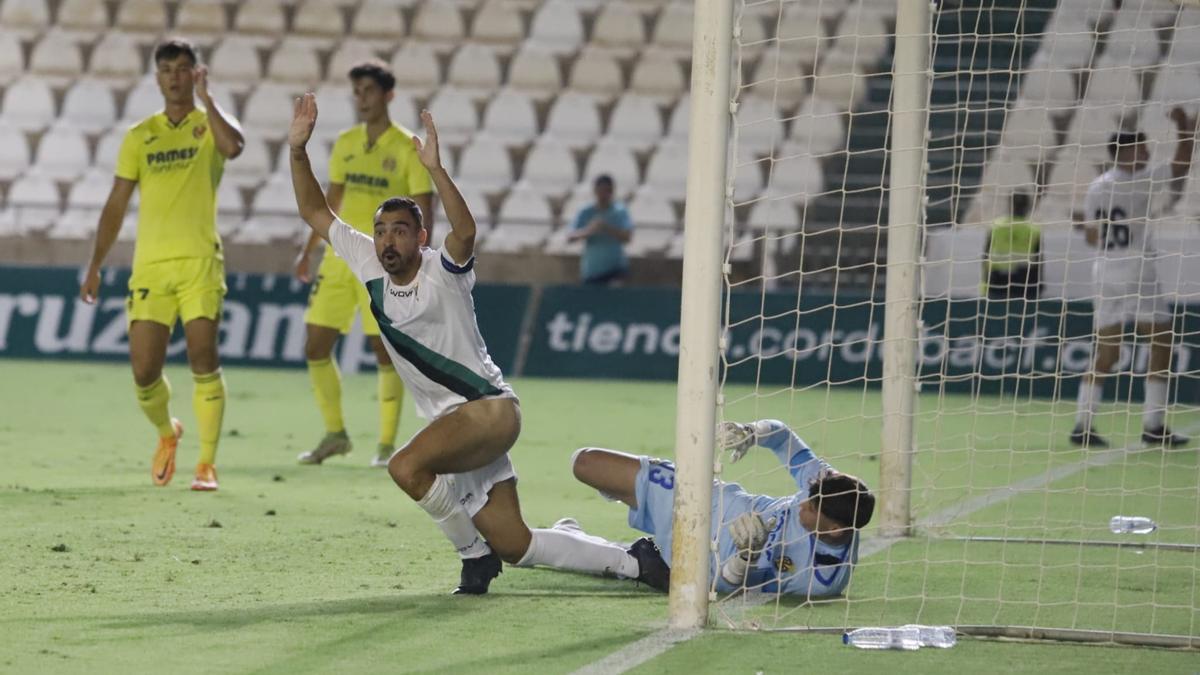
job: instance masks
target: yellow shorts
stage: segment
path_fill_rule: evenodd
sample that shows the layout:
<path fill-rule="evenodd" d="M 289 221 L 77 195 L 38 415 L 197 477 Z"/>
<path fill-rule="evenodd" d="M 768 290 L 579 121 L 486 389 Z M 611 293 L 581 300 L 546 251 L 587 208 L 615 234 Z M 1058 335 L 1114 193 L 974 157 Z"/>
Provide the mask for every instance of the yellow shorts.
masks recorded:
<path fill-rule="evenodd" d="M 351 329 L 356 311 L 361 312 L 363 332 L 369 336 L 378 336 L 380 331 L 371 311 L 369 294 L 364 284 L 356 278 L 344 260 L 327 250 L 311 289 L 307 309 L 304 316 L 305 323 L 335 329 L 346 335 Z"/>
<path fill-rule="evenodd" d="M 199 318 L 220 320 L 226 288 L 223 260 L 217 257 L 172 259 L 141 265 L 134 268 L 128 284 L 129 291 L 126 303 L 127 322 L 146 320 L 173 327 L 178 318 L 184 323 Z"/>

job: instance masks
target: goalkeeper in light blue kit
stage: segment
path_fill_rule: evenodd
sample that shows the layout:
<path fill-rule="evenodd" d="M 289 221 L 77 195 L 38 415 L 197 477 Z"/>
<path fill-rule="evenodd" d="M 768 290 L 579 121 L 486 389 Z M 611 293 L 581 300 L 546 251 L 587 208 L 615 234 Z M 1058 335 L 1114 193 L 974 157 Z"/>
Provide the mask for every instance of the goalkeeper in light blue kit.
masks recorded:
<path fill-rule="evenodd" d="M 748 424 L 725 422 L 717 429 L 717 447 L 730 450 L 736 463 L 755 445 L 770 449 L 791 474 L 800 490 L 796 494 L 779 498 L 748 493 L 739 484 L 715 481 L 712 511 L 712 535 L 718 542 L 717 558 L 711 569 L 716 590 L 725 593 L 746 589 L 816 598 L 837 595 L 845 590 L 858 554 L 858 532 L 870 522 L 876 500 L 859 478 L 838 472 L 818 456 L 785 424 L 777 420 L 762 420 Z M 611 570 L 616 576 L 635 578 L 664 592 L 669 585 L 675 470 L 671 462 L 597 448 L 581 448 L 572 456 L 573 473 L 582 482 L 600 491 L 604 497 L 629 505 L 629 525 L 655 538 L 636 541 L 629 554 L 637 562 L 636 574 L 625 564 Z M 555 527 L 580 532 L 577 521 L 564 518 Z M 655 542 L 662 557 L 650 555 Z"/>

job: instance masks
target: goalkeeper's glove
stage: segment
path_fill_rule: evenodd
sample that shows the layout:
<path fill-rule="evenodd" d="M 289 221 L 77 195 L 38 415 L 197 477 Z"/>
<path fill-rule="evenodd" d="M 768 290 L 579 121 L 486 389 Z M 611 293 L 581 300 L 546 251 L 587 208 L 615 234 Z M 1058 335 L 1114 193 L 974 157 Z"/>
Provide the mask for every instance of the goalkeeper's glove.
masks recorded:
<path fill-rule="evenodd" d="M 748 450 L 756 444 L 757 439 L 755 425 L 735 422 L 723 422 L 718 425 L 716 439 L 718 449 L 729 450 L 731 454 L 731 462 L 737 462 L 746 454 Z"/>
<path fill-rule="evenodd" d="M 738 552 L 729 558 L 722 567 L 721 574 L 724 580 L 736 587 L 744 584 L 748 572 L 756 563 L 763 550 L 769 533 L 775 528 L 777 520 L 774 516 L 764 523 L 760 515 L 748 512 L 742 514 L 728 524 L 729 532 Z"/>

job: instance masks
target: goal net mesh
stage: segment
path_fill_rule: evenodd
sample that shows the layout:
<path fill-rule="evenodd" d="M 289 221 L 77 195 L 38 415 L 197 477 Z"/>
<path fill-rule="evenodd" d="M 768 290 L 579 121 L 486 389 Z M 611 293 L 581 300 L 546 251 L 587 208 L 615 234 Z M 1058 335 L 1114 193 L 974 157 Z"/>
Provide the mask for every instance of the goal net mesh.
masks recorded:
<path fill-rule="evenodd" d="M 881 508 L 861 535 L 857 565 L 843 593 L 831 598 L 802 598 L 777 591 L 781 576 L 803 574 L 812 561 L 774 559 L 778 576 L 726 593 L 713 583 L 712 623 L 736 628 L 811 629 L 918 623 L 1200 637 L 1200 467 L 1196 443 L 1166 449 L 1143 443 L 1145 374 L 1150 366 L 1151 347 L 1129 323 L 1091 424 L 1109 447 L 1073 446 L 1081 375 L 1091 368 L 1101 293 L 1093 262 L 1120 245 L 1120 214 L 1085 214 L 1084 199 L 1091 182 L 1114 165 L 1108 146 L 1113 132 L 1142 132 L 1149 155 L 1147 243 L 1124 244 L 1158 280 L 1117 298 L 1128 312 L 1164 311 L 1173 328 L 1166 423 L 1177 432 L 1200 436 L 1198 368 L 1200 281 L 1200 171 L 1178 163 L 1179 107 L 1190 121 L 1200 112 L 1200 11 L 1168 0 L 942 0 L 930 8 L 925 190 L 918 287 L 917 368 L 908 537 L 880 536 Z M 733 122 L 730 133 L 721 420 L 781 419 L 837 469 L 879 487 L 880 463 L 881 442 L 890 132 L 896 0 L 736 0 L 734 11 Z M 803 491 L 770 451 L 757 448 L 736 464 L 720 454 L 716 478 L 780 498 Z M 1032 289 L 986 282 L 1036 256 L 1039 278 Z M 1037 256 L 1009 222 L 1024 199 L 1037 239 Z M 1148 534 L 1111 532 L 1111 517 L 1149 517 L 1158 527 Z M 990 248 L 990 234 L 1002 224 L 1010 246 Z M 715 521 L 728 506 L 721 491 Z M 1175 167 L 1192 170 L 1175 181 Z"/>

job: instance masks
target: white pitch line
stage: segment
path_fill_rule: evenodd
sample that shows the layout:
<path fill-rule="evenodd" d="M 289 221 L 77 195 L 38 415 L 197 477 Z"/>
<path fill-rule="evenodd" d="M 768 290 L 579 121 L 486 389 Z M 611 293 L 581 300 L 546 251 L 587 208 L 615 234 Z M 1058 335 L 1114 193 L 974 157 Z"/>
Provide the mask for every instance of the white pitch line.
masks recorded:
<path fill-rule="evenodd" d="M 1106 466 L 1124 458 L 1151 450 L 1138 444 L 1131 444 L 1124 447 L 1100 451 L 1090 451 L 1086 458 L 1077 462 L 1056 467 L 1043 473 L 982 494 L 934 513 L 917 521 L 916 527 L 940 527 L 994 505 L 1008 500 L 1020 493 L 1033 491 L 1073 475 L 1088 468 Z M 702 633 L 698 630 L 682 631 L 663 629 L 627 645 L 621 649 L 576 671 L 571 675 L 620 675 L 658 656 L 677 644 L 687 641 Z M 906 539 L 905 537 L 874 537 L 863 542 L 860 547 L 860 558 L 875 555 Z M 774 596 L 765 592 L 746 595 L 740 605 L 743 610 L 769 602 Z M 1194 425 L 1184 430 L 1187 435 L 1200 431 L 1200 425 Z"/>

